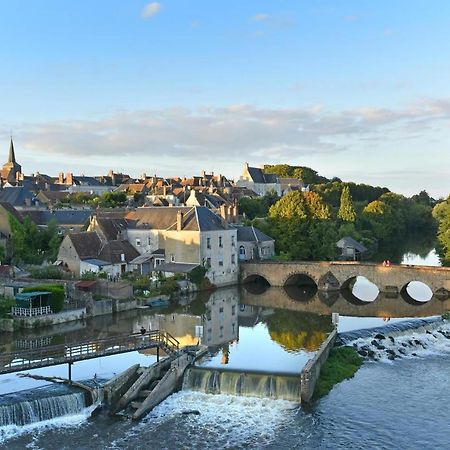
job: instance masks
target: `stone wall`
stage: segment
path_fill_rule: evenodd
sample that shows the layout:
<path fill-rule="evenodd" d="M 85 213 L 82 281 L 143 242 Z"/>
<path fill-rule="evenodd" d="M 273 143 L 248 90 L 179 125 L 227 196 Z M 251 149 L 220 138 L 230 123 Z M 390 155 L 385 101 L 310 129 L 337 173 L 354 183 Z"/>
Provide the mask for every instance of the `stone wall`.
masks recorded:
<path fill-rule="evenodd" d="M 80 308 L 78 309 L 64 311 L 54 314 L 50 314 L 42 316 L 28 317 L 17 317 L 13 319 L 16 325 L 21 328 L 33 328 L 40 327 L 49 326 L 66 322 L 74 321 L 83 319 L 87 316 L 86 308 Z"/>
<path fill-rule="evenodd" d="M 314 393 L 315 386 L 320 375 L 320 371 L 322 366 L 327 360 L 330 350 L 334 345 L 335 339 L 336 341 L 337 331 L 335 328 L 321 346 L 313 358 L 308 361 L 301 372 L 301 396 L 302 402 L 308 403 L 311 399 Z"/>

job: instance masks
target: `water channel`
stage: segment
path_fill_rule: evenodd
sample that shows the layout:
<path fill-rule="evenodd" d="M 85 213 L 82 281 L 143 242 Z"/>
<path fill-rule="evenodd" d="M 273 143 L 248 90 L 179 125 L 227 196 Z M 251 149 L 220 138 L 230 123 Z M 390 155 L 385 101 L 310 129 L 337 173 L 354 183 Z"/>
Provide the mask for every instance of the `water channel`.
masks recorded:
<path fill-rule="evenodd" d="M 0 444 L 10 449 L 69 449 L 75 446 L 82 449 L 277 448 L 334 448 L 450 448 L 448 420 L 450 413 L 450 340 L 438 333 L 410 330 L 420 320 L 439 316 L 450 309 L 450 300 L 429 299 L 423 285 L 411 289 L 417 301 L 411 302 L 401 296 L 390 298 L 374 294 L 373 288 L 366 280 L 358 279 L 350 293 L 323 295 L 306 288 L 295 291 L 276 288 L 263 290 L 228 288 L 197 296 L 180 298 L 164 310 L 138 310 L 45 328 L 0 335 L 0 350 L 6 352 L 136 332 L 141 328 L 167 330 L 184 345 L 196 343 L 195 327 L 203 326 L 202 343 L 209 346 L 209 355 L 199 364 L 204 370 L 228 373 L 228 377 L 239 376 L 240 371 L 273 372 L 285 377 L 289 391 L 289 377 L 298 374 L 326 337 L 331 328 L 331 313 L 339 313 L 339 331 L 352 342 L 370 342 L 372 331 L 361 333 L 361 329 L 385 330 L 394 334 L 397 343 L 414 339 L 422 344 L 406 349 L 404 357 L 391 360 L 380 353 L 377 358 L 366 361 L 355 377 L 336 386 L 330 394 L 308 406 L 284 399 L 269 399 L 255 387 L 251 397 L 233 394 L 232 390 L 213 395 L 202 390 L 202 383 L 190 383 L 156 408 L 140 424 L 118 417 L 112 418 L 101 412 L 93 415 L 78 391 L 64 387 L 54 387 L 35 380 L 20 378 L 14 374 L 0 376 Z M 106 379 L 137 362 L 147 366 L 157 359 L 153 351 L 142 351 L 75 363 L 73 370 L 74 379 Z M 68 376 L 65 365 L 31 371 L 39 374 Z M 414 264 L 422 262 L 410 254 L 405 263 Z M 185 410 L 198 410 L 201 415 L 184 415 Z M 426 262 L 434 261 L 431 253 Z"/>

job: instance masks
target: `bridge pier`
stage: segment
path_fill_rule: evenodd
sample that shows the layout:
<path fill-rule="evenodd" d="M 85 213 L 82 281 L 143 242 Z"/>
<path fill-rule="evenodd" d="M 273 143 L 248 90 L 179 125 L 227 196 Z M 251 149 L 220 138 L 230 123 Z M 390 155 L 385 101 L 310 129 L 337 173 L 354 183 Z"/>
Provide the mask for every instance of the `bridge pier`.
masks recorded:
<path fill-rule="evenodd" d="M 71 385 L 72 383 L 72 364 L 73 364 L 72 362 L 68 362 L 68 379 L 70 383 Z"/>

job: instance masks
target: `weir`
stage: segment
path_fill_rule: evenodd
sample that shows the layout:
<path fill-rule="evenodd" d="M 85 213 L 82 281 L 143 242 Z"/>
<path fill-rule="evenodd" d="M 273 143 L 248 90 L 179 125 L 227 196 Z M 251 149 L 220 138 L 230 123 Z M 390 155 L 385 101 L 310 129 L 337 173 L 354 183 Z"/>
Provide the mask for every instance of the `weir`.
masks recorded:
<path fill-rule="evenodd" d="M 183 380 L 183 390 L 191 390 L 198 391 L 210 394 L 222 394 L 287 400 L 300 402 L 301 398 L 301 393 L 300 376 L 247 371 L 238 371 L 206 368 L 202 367 L 191 367 L 186 370 Z"/>
<path fill-rule="evenodd" d="M 63 394 L 55 395 L 50 392 L 48 396 L 32 399 L 22 399 L 17 395 L 11 395 L 2 397 L 2 404 L 0 407 L 0 433 L 2 427 L 13 425 L 20 426 L 52 419 L 63 416 L 73 415 L 79 413 L 87 406 L 86 395 L 82 392 L 74 392 Z"/>

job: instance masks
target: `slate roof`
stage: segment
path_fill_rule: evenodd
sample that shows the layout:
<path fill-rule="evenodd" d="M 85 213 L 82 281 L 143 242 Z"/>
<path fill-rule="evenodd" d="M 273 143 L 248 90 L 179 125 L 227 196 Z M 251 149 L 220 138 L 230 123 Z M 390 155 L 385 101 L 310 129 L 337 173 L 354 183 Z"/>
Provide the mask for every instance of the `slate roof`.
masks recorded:
<path fill-rule="evenodd" d="M 183 230 L 192 231 L 205 231 L 222 230 L 225 228 L 221 219 L 212 212 L 207 207 L 142 207 L 128 213 L 126 217 L 127 220 L 134 220 L 137 227 L 146 227 L 151 229 L 168 230 L 176 229 L 178 211 L 183 212 Z"/>
<path fill-rule="evenodd" d="M 97 217 L 97 223 L 101 231 L 105 237 L 108 241 L 117 240 L 123 230 L 127 229 L 128 225 L 127 221 L 122 218 L 107 218 Z"/>
<path fill-rule="evenodd" d="M 38 225 L 47 225 L 53 218 L 60 225 L 77 225 L 81 226 L 87 223 L 92 212 L 91 210 L 65 210 L 61 210 L 45 211 L 23 211 L 22 215 L 30 217 L 33 222 Z"/>
<path fill-rule="evenodd" d="M 336 243 L 336 246 L 340 248 L 345 248 L 345 247 L 349 248 L 353 248 L 359 252 L 362 253 L 367 251 L 367 249 L 365 246 L 358 242 L 356 240 L 349 236 L 345 236 Z"/>
<path fill-rule="evenodd" d="M 114 241 L 110 241 L 104 244 L 100 249 L 98 255 L 98 259 L 109 262 L 113 264 L 119 263 L 123 262 L 121 256 L 123 253 L 125 256 L 125 261 L 128 262 L 134 259 L 139 256 L 139 253 L 128 241 L 116 240 Z"/>
<path fill-rule="evenodd" d="M 265 242 L 274 241 L 274 239 L 267 235 L 257 228 L 253 226 L 242 226 L 240 227 L 236 227 L 237 231 L 237 241 L 244 242 Z"/>
<path fill-rule="evenodd" d="M 26 206 L 26 200 L 29 199 L 30 201 L 34 199 L 34 196 L 32 192 L 26 188 L 22 186 L 15 186 L 13 187 L 5 187 L 0 190 L 0 202 L 4 202 L 9 203 L 14 206 Z"/>
<path fill-rule="evenodd" d="M 263 169 L 259 168 L 252 167 L 248 167 L 248 171 L 253 181 L 253 182 L 261 184 L 271 184 L 276 183 L 278 182 L 278 178 L 276 174 L 274 174 L 264 173 Z"/>
<path fill-rule="evenodd" d="M 96 259 L 98 255 L 99 251 L 101 247 L 101 241 L 97 233 L 93 232 L 81 232 L 79 233 L 73 233 L 69 234 L 67 238 L 70 239 L 75 250 L 81 260 L 86 259 Z"/>
<path fill-rule="evenodd" d="M 73 176 L 73 184 L 75 185 L 90 186 L 104 186 L 104 184 L 100 182 L 100 181 L 93 177 L 85 176 Z"/>
<path fill-rule="evenodd" d="M 165 264 L 160 264 L 155 270 L 164 272 L 177 273 L 189 273 L 195 268 L 199 266 L 199 264 L 191 263 L 167 263 Z"/>

